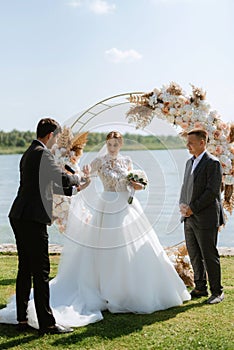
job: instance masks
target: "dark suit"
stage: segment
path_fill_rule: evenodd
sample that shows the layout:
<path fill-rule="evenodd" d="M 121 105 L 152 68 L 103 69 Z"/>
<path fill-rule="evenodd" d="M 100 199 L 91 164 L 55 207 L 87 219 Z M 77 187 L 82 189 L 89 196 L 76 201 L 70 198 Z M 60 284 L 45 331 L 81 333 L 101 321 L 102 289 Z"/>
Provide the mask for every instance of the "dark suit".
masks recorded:
<path fill-rule="evenodd" d="M 77 175 L 69 175 L 64 172 L 57 166 L 51 153 L 41 142 L 35 139 L 22 157 L 20 163 L 20 184 L 18 192 L 9 214 L 10 222 L 15 235 L 19 261 L 16 285 L 17 319 L 19 322 L 27 320 L 27 309 L 31 285 L 31 277 L 33 277 L 34 291 L 34 300 L 40 329 L 46 328 L 55 324 L 55 320 L 52 314 L 49 304 L 49 279 L 50 265 L 48 251 L 48 240 L 47 225 L 51 225 L 54 183 L 59 184 L 59 192 L 68 195 L 72 195 L 72 185 L 79 185 L 79 181 Z"/>
<path fill-rule="evenodd" d="M 217 246 L 217 241 L 218 229 L 224 222 L 224 215 L 221 200 L 221 193 L 220 193 L 222 178 L 222 172 L 220 163 L 216 158 L 206 152 L 194 170 L 193 175 L 191 173 L 193 158 L 189 159 L 186 164 L 184 179 L 181 191 L 180 202 L 189 205 L 193 213 L 189 218 L 183 218 L 186 243 L 191 262 L 194 272 L 194 276 L 195 288 L 199 290 L 207 290 L 206 271 L 207 273 L 212 295 L 220 295 L 222 291 L 221 281 L 220 262 Z"/>

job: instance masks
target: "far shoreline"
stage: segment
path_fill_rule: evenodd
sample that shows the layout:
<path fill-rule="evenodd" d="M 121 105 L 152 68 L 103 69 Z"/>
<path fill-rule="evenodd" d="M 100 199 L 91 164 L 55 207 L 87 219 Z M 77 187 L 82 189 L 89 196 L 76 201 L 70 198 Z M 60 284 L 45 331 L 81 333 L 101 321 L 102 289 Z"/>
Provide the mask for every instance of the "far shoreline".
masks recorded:
<path fill-rule="evenodd" d="M 122 151 L 136 151 L 163 150 L 173 150 L 186 149 L 186 147 L 179 147 L 181 146 L 175 147 L 153 147 L 153 145 L 149 146 L 146 146 L 142 145 L 145 147 L 138 147 L 124 146 L 122 149 Z M 11 149 L 6 149 L 0 148 L 0 155 L 21 155 L 25 152 L 27 148 L 16 150 L 15 148 Z M 91 148 L 85 148 L 84 151 L 85 153 L 90 152 L 96 152 L 100 151 L 90 147 Z"/>
<path fill-rule="evenodd" d="M 13 255 L 17 254 L 16 244 L 6 243 L 4 244 L 0 244 L 0 254 L 3 255 Z M 54 255 L 60 255 L 62 251 L 63 245 L 57 244 L 49 244 L 49 254 Z M 234 247 L 218 247 L 218 249 L 220 256 L 234 256 Z M 173 249 L 174 247 L 175 246 L 171 247 L 164 247 L 164 249 Z"/>

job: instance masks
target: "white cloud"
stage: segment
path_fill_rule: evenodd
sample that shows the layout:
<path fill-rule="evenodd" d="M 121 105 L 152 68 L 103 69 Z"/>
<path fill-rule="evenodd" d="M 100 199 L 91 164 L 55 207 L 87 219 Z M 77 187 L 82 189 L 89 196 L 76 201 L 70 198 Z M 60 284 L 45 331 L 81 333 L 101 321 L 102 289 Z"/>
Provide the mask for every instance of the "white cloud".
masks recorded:
<path fill-rule="evenodd" d="M 116 5 L 115 4 L 111 4 L 104 0 L 94 0 L 90 2 L 89 6 L 91 11 L 97 14 L 106 14 L 111 13 L 116 9 Z"/>
<path fill-rule="evenodd" d="M 68 4 L 69 6 L 74 7 L 81 7 L 82 3 L 82 1 L 80 0 L 72 0 L 74 1 L 70 1 Z"/>
<path fill-rule="evenodd" d="M 105 53 L 107 57 L 111 62 L 118 63 L 128 63 L 136 61 L 141 59 L 142 57 L 142 55 L 136 51 L 132 49 L 124 51 L 122 51 L 116 48 L 112 48 L 106 51 L 105 52 Z"/>
<path fill-rule="evenodd" d="M 92 12 L 99 15 L 108 14 L 114 12 L 116 8 L 116 4 L 112 4 L 105 0 L 70 0 L 72 1 L 68 2 L 68 5 L 75 8 L 82 7 L 86 7 Z"/>

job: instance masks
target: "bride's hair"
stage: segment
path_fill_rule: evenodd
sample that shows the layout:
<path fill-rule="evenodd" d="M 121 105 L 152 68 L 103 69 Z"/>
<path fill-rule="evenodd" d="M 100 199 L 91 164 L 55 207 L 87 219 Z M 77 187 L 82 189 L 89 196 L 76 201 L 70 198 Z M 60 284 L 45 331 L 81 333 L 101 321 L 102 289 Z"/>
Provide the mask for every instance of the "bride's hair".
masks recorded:
<path fill-rule="evenodd" d="M 123 145 L 123 136 L 117 131 L 112 131 L 108 133 L 106 137 L 106 141 L 110 140 L 108 139 L 112 139 L 114 138 L 118 140 L 119 144 Z"/>

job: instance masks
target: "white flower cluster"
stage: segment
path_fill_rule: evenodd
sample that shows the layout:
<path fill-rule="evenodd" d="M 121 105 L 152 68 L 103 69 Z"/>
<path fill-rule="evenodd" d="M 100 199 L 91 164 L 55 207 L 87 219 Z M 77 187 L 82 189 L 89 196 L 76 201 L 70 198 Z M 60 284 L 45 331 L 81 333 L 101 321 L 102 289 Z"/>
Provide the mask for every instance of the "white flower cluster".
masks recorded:
<path fill-rule="evenodd" d="M 187 132 L 194 128 L 202 128 L 206 130 L 209 136 L 208 151 L 219 159 L 223 169 L 223 183 L 226 185 L 234 185 L 234 145 L 228 141 L 228 137 L 230 130 L 230 125 L 222 121 L 217 111 L 212 111 L 210 105 L 205 99 L 205 94 L 201 89 L 193 87 L 193 96 L 187 96 L 177 83 L 172 83 L 168 86 L 163 85 L 161 89 L 155 89 L 150 93 L 130 99 L 130 103 L 134 103 L 139 106 L 132 108 L 127 112 L 127 116 L 129 123 L 135 123 L 137 128 L 143 128 L 150 124 L 154 117 L 165 120 Z"/>
<path fill-rule="evenodd" d="M 69 154 L 66 148 L 59 148 L 56 143 L 53 147 L 52 152 L 54 155 L 56 163 L 57 164 L 64 170 L 64 165 L 66 164 L 70 166 L 74 171 L 78 173 L 80 172 L 79 161 L 76 156 L 74 151 L 69 151 Z"/>

